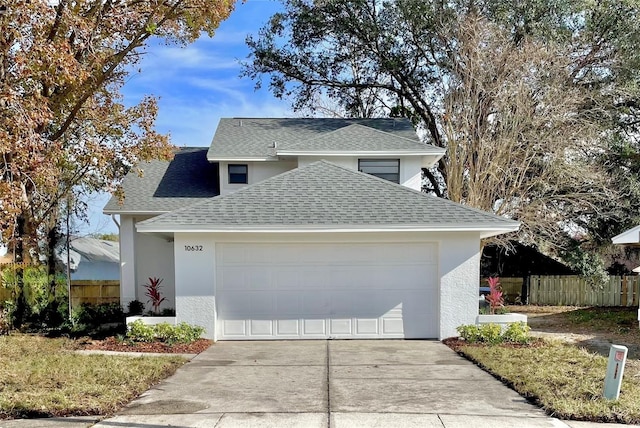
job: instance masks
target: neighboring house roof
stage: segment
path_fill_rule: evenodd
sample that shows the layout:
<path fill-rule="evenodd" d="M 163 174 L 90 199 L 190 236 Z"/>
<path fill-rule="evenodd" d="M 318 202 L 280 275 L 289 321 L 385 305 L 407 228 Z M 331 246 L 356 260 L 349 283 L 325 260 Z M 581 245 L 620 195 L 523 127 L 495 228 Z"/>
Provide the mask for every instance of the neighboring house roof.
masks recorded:
<path fill-rule="evenodd" d="M 119 263 L 119 243 L 90 237 L 71 237 L 69 244 L 70 250 L 69 254 L 71 270 L 76 270 L 83 258 L 89 262 L 102 262 Z M 66 265 L 67 258 L 66 249 L 66 242 L 62 241 L 56 248 L 56 257 L 62 264 Z"/>
<path fill-rule="evenodd" d="M 318 118 L 222 118 L 219 123 L 206 158 L 212 161 L 227 160 L 276 160 L 278 152 L 289 149 L 300 151 L 318 150 L 325 151 L 337 150 L 342 152 L 350 150 L 359 151 L 388 150 L 386 151 L 422 150 L 427 154 L 443 154 L 444 150 L 420 142 L 409 119 L 391 118 L 359 119 Z M 341 133 L 337 135 L 327 135 L 341 129 Z"/>
<path fill-rule="evenodd" d="M 106 214 L 155 214 L 168 212 L 219 194 L 218 165 L 209 163 L 206 157 L 207 147 L 186 147 L 178 150 L 172 161 L 164 161 L 156 160 L 142 163 L 128 173 L 122 184 L 125 191 L 125 199 L 121 205 L 116 197 L 112 197 L 102 211 Z M 142 178 L 138 174 L 138 169 L 143 171 Z"/>
<path fill-rule="evenodd" d="M 613 244 L 640 244 L 640 226 L 635 227 L 630 229 L 612 238 Z"/>
<path fill-rule="evenodd" d="M 339 230 L 344 231 L 367 230 L 406 230 L 451 231 L 474 230 L 483 231 L 482 236 L 491 236 L 498 233 L 517 230 L 519 223 L 449 201 L 431 196 L 376 177 L 339 166 L 326 161 L 318 161 L 301 168 L 295 169 L 246 187 L 228 195 L 218 197 L 138 223 L 137 228 L 139 232 L 210 231 L 302 230 Z"/>

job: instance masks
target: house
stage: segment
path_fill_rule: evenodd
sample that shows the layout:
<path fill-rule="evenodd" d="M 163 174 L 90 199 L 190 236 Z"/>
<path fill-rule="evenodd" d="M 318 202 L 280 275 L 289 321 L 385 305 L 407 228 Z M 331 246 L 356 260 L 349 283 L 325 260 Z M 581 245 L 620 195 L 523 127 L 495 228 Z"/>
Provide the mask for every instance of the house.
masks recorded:
<path fill-rule="evenodd" d="M 612 239 L 613 244 L 622 245 L 636 248 L 640 247 L 640 225 L 629 229 L 614 237 Z M 639 266 L 632 270 L 637 273 L 640 272 L 640 266 Z M 638 320 L 640 323 L 640 307 L 638 310 Z"/>
<path fill-rule="evenodd" d="M 141 165 L 142 175 L 134 171 L 124 179 L 125 201 L 113 199 L 104 208 L 106 214 L 120 214 L 121 274 L 121 303 L 142 297 L 141 286 L 149 276 L 163 277 L 170 305 L 175 307 L 177 319 L 205 327 L 207 336 L 215 340 L 347 338 L 442 338 L 455 335 L 457 325 L 475 323 L 481 238 L 517 230 L 517 222 L 421 193 L 421 168 L 433 166 L 445 150 L 420 142 L 410 122 L 404 119 L 280 119 L 230 118 L 221 120 L 209 149 L 182 148 L 171 162 L 154 161 Z"/>
<path fill-rule="evenodd" d="M 90 237 L 82 237 L 72 236 L 69 242 L 70 252 L 69 250 L 70 271 L 72 280 L 118 280 L 120 276 L 119 243 Z M 55 255 L 62 268 L 66 272 L 67 258 L 66 242 L 62 242 L 56 249 Z"/>

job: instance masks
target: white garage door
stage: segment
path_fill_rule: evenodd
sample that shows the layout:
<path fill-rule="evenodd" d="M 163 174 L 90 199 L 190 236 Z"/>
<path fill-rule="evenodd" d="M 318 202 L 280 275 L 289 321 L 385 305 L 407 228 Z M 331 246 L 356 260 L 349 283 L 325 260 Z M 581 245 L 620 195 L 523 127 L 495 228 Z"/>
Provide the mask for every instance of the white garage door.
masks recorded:
<path fill-rule="evenodd" d="M 437 246 L 433 243 L 365 243 L 333 244 L 319 243 L 237 244 L 225 243 L 216 246 L 217 276 L 216 280 L 217 336 L 218 340 L 267 339 L 380 338 L 434 338 L 438 336 L 438 307 Z"/>

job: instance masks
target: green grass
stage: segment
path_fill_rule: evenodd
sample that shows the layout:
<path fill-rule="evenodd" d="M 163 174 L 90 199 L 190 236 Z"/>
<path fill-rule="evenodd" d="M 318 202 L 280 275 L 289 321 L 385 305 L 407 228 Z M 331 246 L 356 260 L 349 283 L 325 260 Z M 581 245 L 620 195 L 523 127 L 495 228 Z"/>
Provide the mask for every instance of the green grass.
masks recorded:
<path fill-rule="evenodd" d="M 0 336 L 0 418 L 57 416 L 64 415 L 101 415 L 112 414 L 133 398 L 146 390 L 152 385 L 172 374 L 185 360 L 178 357 L 144 357 L 136 358 L 124 356 L 86 355 L 73 354 L 71 341 L 64 339 L 54 339 L 25 335 Z"/>
<path fill-rule="evenodd" d="M 566 344 L 544 341 L 542 345 L 521 348 L 505 346 L 481 346 L 463 345 L 459 350 L 472 360 L 510 385 L 520 394 L 537 402 L 551 415 L 564 419 L 589 420 L 593 421 L 627 423 L 640 423 L 640 362 L 636 360 L 629 360 L 625 370 L 620 400 L 610 401 L 602 398 L 603 384 L 607 361 L 606 358 Z"/>
<path fill-rule="evenodd" d="M 574 324 L 585 326 L 592 328 L 599 331 L 606 330 L 629 330 L 638 328 L 637 311 L 637 307 L 629 308 L 622 308 L 615 307 L 611 308 L 585 308 L 567 312 L 566 314 L 567 320 Z"/>

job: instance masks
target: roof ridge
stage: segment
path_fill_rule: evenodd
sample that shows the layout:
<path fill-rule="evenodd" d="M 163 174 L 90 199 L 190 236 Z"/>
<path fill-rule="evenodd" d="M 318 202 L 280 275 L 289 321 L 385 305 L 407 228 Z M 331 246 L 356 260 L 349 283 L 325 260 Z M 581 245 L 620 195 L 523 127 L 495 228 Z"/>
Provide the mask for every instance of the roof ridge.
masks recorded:
<path fill-rule="evenodd" d="M 312 142 L 319 139 L 325 138 L 331 135 L 336 133 L 343 132 L 349 128 L 355 128 L 353 127 L 361 128 L 386 135 L 396 139 L 406 140 L 407 142 L 416 143 L 422 144 L 426 146 L 430 145 L 422 142 L 418 139 L 413 139 L 405 137 L 364 125 L 360 123 L 351 123 L 353 124 L 346 125 L 331 131 L 327 132 L 320 133 L 310 138 L 303 140 L 297 141 L 293 144 L 295 145 Z"/>

